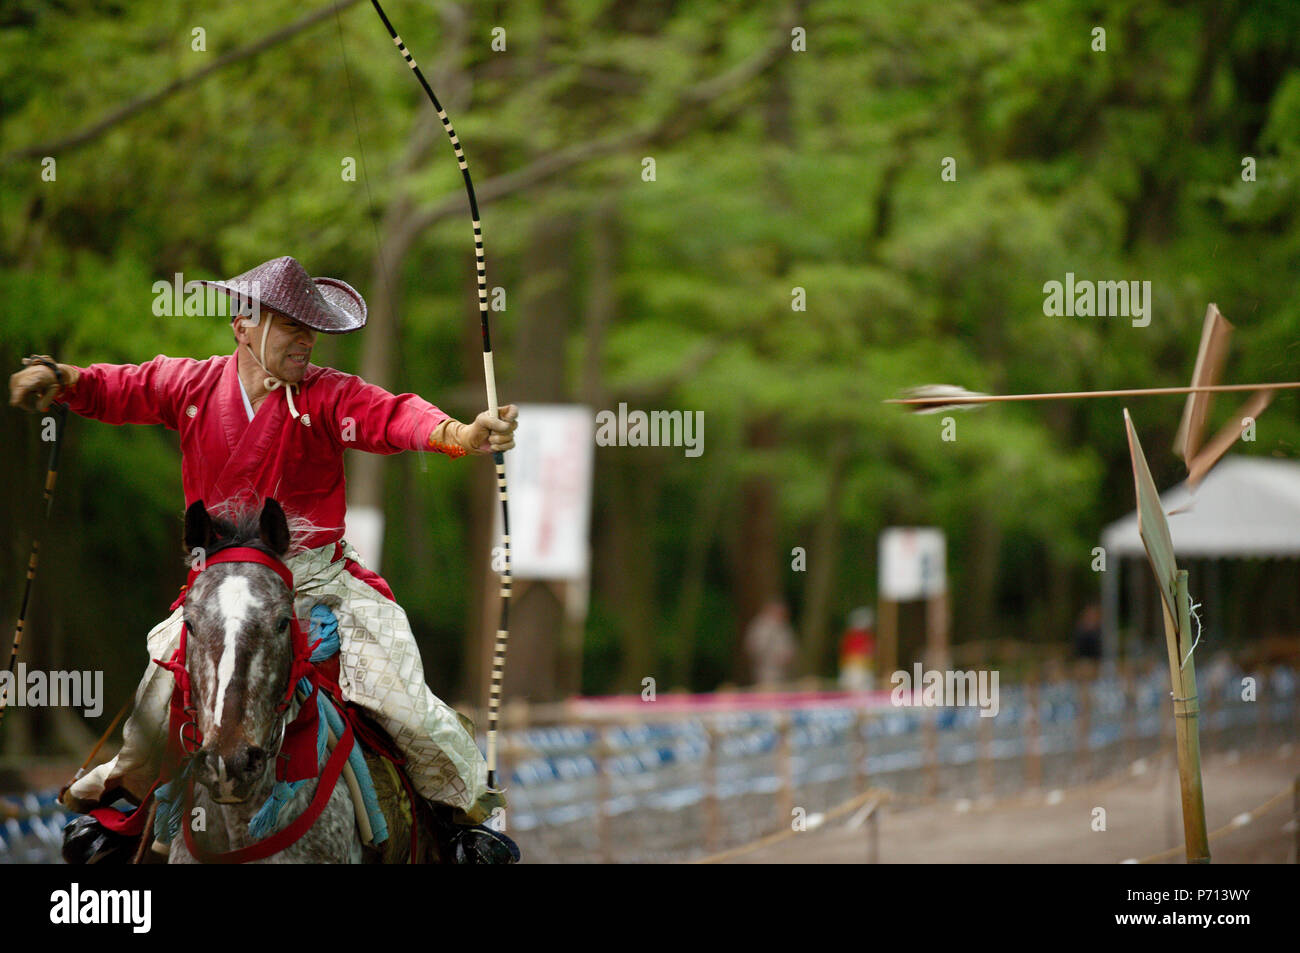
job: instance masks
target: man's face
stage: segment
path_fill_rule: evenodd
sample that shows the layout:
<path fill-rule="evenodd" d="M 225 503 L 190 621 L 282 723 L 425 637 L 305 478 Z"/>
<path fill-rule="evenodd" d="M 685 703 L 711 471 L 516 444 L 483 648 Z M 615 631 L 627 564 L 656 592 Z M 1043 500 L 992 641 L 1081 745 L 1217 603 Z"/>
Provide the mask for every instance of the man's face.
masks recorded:
<path fill-rule="evenodd" d="M 243 320 L 236 322 L 236 338 L 240 344 L 247 344 L 255 356 L 262 358 L 262 335 L 266 334 L 264 361 L 267 371 L 290 384 L 300 382 L 307 367 L 317 332 L 271 309 L 262 307 L 259 324 L 251 327 L 244 326 Z"/>

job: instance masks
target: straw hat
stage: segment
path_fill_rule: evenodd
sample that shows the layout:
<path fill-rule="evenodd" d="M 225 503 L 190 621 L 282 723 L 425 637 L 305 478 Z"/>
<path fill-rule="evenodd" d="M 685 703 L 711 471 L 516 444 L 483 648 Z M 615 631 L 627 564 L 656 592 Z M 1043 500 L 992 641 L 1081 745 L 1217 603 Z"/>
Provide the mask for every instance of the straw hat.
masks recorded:
<path fill-rule="evenodd" d="M 241 308 L 241 313 L 246 313 L 252 300 L 283 314 L 305 326 L 324 333 L 343 334 L 363 328 L 367 319 L 367 307 L 361 295 L 347 283 L 335 278 L 312 278 L 297 260 L 288 255 L 267 262 L 225 281 L 203 281 L 199 283 L 225 291 Z"/>

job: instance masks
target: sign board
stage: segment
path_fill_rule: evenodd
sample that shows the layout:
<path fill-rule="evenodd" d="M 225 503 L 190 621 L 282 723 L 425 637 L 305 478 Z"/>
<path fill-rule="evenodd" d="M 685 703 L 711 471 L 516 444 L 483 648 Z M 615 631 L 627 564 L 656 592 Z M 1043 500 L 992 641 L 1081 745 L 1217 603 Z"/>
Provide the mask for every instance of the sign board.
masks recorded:
<path fill-rule="evenodd" d="M 368 568 L 377 573 L 381 572 L 381 560 L 385 527 L 384 511 L 380 507 L 357 506 L 348 506 L 345 517 L 345 538 L 359 554 Z"/>
<path fill-rule="evenodd" d="M 944 593 L 946 589 L 946 541 L 942 530 L 929 527 L 894 527 L 882 531 L 879 546 L 879 568 L 880 598 L 893 601 L 910 601 Z"/>
<path fill-rule="evenodd" d="M 575 580 L 585 578 L 589 571 L 589 534 L 594 460 L 594 411 L 582 405 L 520 404 L 515 447 L 504 454 L 509 497 L 511 571 L 515 579 Z M 500 508 L 496 506 L 494 548 L 501 538 Z"/>
<path fill-rule="evenodd" d="M 1165 514 L 1127 408 L 1124 408 L 1124 417 L 1135 482 L 1139 533 L 1151 563 L 1161 595 L 1172 619 L 1179 620 L 1176 593 L 1177 567 L 1171 535 Z"/>

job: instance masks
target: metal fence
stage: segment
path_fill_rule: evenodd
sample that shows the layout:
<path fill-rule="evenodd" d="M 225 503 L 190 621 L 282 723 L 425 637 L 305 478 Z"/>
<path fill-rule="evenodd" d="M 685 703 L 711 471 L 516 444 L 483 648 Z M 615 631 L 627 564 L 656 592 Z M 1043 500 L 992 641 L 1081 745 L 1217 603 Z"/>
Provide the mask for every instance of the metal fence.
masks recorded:
<path fill-rule="evenodd" d="M 1168 669 L 1156 667 L 1106 678 L 1035 683 L 1000 688 L 997 717 L 980 717 L 979 708 L 817 707 L 691 715 L 655 715 L 652 702 L 641 716 L 504 731 L 501 744 L 509 786 L 508 829 L 531 862 L 633 862 L 690 860 L 789 828 L 799 808 L 807 817 L 827 810 L 872 786 L 904 795 L 956 798 L 998 797 L 1036 788 L 1064 788 L 1109 776 L 1159 751 L 1173 738 Z M 1253 675 L 1220 663 L 1198 674 L 1201 748 L 1206 752 L 1258 749 L 1297 739 L 1300 734 L 1300 681 L 1292 668 L 1277 668 Z M 62 828 L 68 819 L 49 791 L 4 801 L 0 863 L 58 862 Z"/>
<path fill-rule="evenodd" d="M 39 792 L 29 792 L 17 798 L 0 799 L 0 863 L 60 863 L 63 828 L 73 817 L 57 803 L 58 789 Z"/>
<path fill-rule="evenodd" d="M 872 786 L 896 793 L 958 799 L 1005 796 L 1029 789 L 1064 788 L 1111 776 L 1156 753 L 1173 740 L 1173 721 L 1167 668 L 1153 668 L 1109 678 L 1003 687 L 997 717 L 980 717 L 978 708 L 821 708 L 672 717 L 527 729 L 508 733 L 504 747 L 512 762 L 508 829 L 532 862 L 630 862 L 690 860 L 790 828 L 794 818 L 822 813 Z M 1296 740 L 1300 732 L 1300 699 L 1295 671 L 1280 667 L 1254 677 L 1254 701 L 1244 672 L 1220 665 L 1199 676 L 1202 751 L 1250 750 Z"/>

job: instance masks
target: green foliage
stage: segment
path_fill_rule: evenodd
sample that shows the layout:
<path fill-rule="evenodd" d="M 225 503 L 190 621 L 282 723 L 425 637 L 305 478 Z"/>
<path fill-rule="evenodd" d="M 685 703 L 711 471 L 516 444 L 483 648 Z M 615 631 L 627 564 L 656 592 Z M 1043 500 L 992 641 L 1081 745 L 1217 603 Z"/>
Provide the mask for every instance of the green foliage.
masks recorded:
<path fill-rule="evenodd" d="M 616 203 L 616 312 L 601 353 L 602 392 L 616 404 L 705 410 L 708 466 L 674 453 L 645 456 L 669 502 L 654 518 L 656 560 L 675 570 L 710 489 L 727 488 L 710 538 L 691 671 L 699 689 L 728 677 L 737 616 L 732 558 L 737 495 L 748 480 L 776 481 L 782 546 L 807 545 L 826 505 L 831 447 L 847 447 L 832 622 L 873 597 L 875 534 L 892 523 L 932 523 L 948 530 L 955 588 L 974 573 L 973 526 L 991 521 L 1007 549 L 995 560 L 996 591 L 1015 594 L 982 623 L 1016 631 L 1011 606 L 1033 598 L 1020 573 L 1035 560 L 1068 574 L 1079 592 L 1095 584 L 1086 557 L 1102 525 L 1133 507 L 1118 401 L 998 408 L 957 416 L 958 440 L 939 440 L 940 418 L 907 416 L 879 402 L 919 383 L 950 382 L 981 390 L 1034 391 L 1186 382 L 1205 305 L 1214 300 L 1239 329 L 1226 376 L 1233 381 L 1291 378 L 1300 364 L 1297 200 L 1300 196 L 1300 31 L 1294 6 L 1083 2 L 867 4 L 821 0 L 803 8 L 808 52 L 781 52 L 777 64 L 716 100 L 679 105 L 681 90 L 726 72 L 770 41 L 782 7 L 774 3 L 624 5 L 587 1 L 464 10 L 464 22 L 392 10 L 453 114 L 480 186 L 545 156 L 669 119 L 667 135 L 565 168 L 484 207 L 491 284 L 507 287 L 513 305 L 494 325 L 503 395 L 528 356 L 512 349 L 523 322 L 546 319 L 513 308 L 529 279 L 531 237 L 554 219 Z M 39 158 L 0 165 L 0 341 L 9 357 L 40 349 L 74 362 L 145 360 L 159 352 L 200 357 L 230 349 L 229 327 L 152 314 L 153 281 L 228 275 L 285 252 L 372 295 L 376 255 L 398 275 L 402 385 L 460 414 L 472 413 L 478 388 L 457 356 L 471 319 L 467 223 L 460 213 L 417 234 L 399 263 L 375 246 L 383 221 L 458 195 L 461 180 L 444 140 L 414 149 L 429 110 L 366 8 L 359 7 L 161 101 L 81 146 L 59 152 L 56 182 L 41 181 Z M 4 151 L 55 140 L 302 15 L 289 0 L 191 6 L 139 0 L 130 4 L 19 5 L 0 19 L 0 100 Z M 110 430 L 78 422 L 79 532 L 109 584 L 90 593 L 86 613 L 116 620 L 101 637 L 134 648 L 156 609 L 119 613 L 109 603 L 143 578 L 175 575 L 178 458 L 171 435 Z M 466 593 L 482 561 L 469 548 L 468 476 L 440 458 L 390 473 L 389 576 L 422 635 L 440 691 L 459 685 Z M 1069 272 L 1081 278 L 1152 281 L 1153 322 L 1044 316 L 1043 285 Z M 588 625 L 587 691 L 613 689 L 621 644 L 619 607 L 597 588 Z M 1182 478 L 1168 448 L 1182 400 L 1162 397 L 1132 407 L 1161 486 Z M 1300 440 L 1295 394 L 1279 394 L 1247 452 L 1295 456 Z M 658 645 L 675 645 L 680 582 L 665 568 L 656 575 Z M 573 314 L 584 314 L 592 248 L 582 246 L 566 284 Z M 332 343 L 335 365 L 356 371 L 357 342 Z M 587 342 L 576 319 L 565 352 L 576 369 Z M 403 514 L 412 493 L 428 528 L 423 541 Z M 490 30 L 508 29 L 508 53 L 490 50 Z M 206 28 L 208 53 L 190 51 L 193 27 Z M 656 158 L 657 181 L 640 181 L 642 157 Z M 1093 27 L 1107 29 L 1107 52 L 1090 49 Z M 753 426 L 773 428 L 771 445 L 753 446 Z M 956 182 L 940 179 L 944 157 L 956 159 Z M 1256 181 L 1241 181 L 1245 156 L 1257 160 Z M 357 182 L 339 175 L 346 158 L 358 160 Z M 988 637 L 959 618 L 958 638 Z M 807 310 L 791 310 L 793 289 L 805 289 Z"/>

